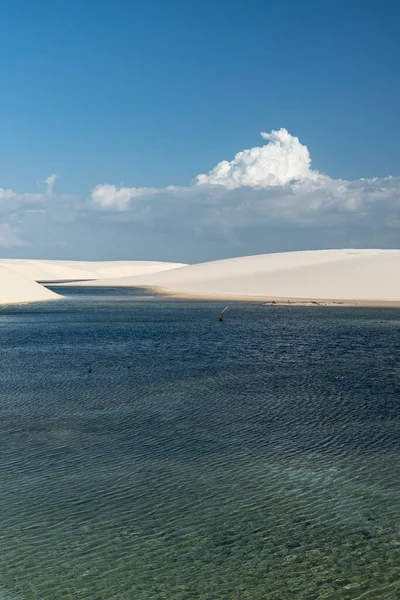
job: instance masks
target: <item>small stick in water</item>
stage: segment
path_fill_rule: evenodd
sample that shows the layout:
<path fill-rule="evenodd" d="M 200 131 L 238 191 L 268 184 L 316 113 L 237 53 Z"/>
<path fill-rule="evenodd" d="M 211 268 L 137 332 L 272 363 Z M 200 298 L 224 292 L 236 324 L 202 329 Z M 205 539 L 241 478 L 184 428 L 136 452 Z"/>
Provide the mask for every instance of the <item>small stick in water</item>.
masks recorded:
<path fill-rule="evenodd" d="M 219 316 L 219 321 L 222 322 L 224 317 L 224 314 L 227 309 L 229 306 L 228 304 L 223 310 L 221 313 L 220 318 Z"/>

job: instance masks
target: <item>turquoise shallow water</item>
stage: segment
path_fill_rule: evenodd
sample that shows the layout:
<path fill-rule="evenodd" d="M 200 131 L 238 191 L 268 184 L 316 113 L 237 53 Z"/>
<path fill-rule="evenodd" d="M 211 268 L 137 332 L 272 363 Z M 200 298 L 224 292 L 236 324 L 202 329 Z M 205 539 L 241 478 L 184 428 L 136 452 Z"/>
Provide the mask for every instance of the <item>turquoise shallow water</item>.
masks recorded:
<path fill-rule="evenodd" d="M 400 310 L 269 307 L 243 303 L 232 304 L 222 325 L 218 321 L 221 303 L 158 300 L 123 290 L 71 291 L 69 300 L 53 303 L 0 309 L 0 515 L 0 600 L 46 600 L 71 599 L 94 600 L 169 599 L 173 600 L 346 599 L 397 599 L 400 591 Z"/>

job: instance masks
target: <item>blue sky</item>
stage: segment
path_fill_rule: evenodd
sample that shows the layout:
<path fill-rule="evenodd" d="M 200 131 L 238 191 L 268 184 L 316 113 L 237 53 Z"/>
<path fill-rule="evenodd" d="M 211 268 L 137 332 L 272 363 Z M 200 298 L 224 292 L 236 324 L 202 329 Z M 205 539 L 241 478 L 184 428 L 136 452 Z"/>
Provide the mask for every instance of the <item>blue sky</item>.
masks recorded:
<path fill-rule="evenodd" d="M 65 246 L 55 250 L 36 241 L 30 221 L 22 213 L 3 223 L 22 239 L 20 246 L 4 245 L 6 255 L 71 255 L 77 250 L 71 247 L 73 224 L 66 217 L 78 203 L 85 203 L 95 185 L 106 184 L 131 188 L 144 187 L 187 186 L 197 174 L 210 172 L 221 160 L 230 160 L 242 149 L 261 146 L 259 133 L 285 128 L 310 150 L 313 168 L 335 179 L 355 180 L 399 174 L 400 126 L 399 120 L 400 80 L 398 76 L 400 4 L 394 0 L 279 0 L 218 1 L 150 0 L 136 2 L 132 0 L 15 0 L 1 5 L 0 186 L 18 195 L 44 192 L 43 180 L 53 173 L 60 175 L 53 190 L 75 197 L 52 222 L 62 223 Z M 92 223 L 117 246 L 113 258 L 135 258 L 140 245 L 130 242 L 129 223 L 119 216 L 97 216 Z M 168 242 L 154 231 L 152 250 L 169 258 L 184 259 L 178 247 L 168 256 Z M 87 240 L 92 249 L 85 248 L 83 232 L 78 244 L 83 257 L 95 257 L 101 241 Z M 241 248 L 216 243 L 213 254 L 237 254 Z M 50 227 L 46 208 L 41 208 L 44 219 L 35 225 L 42 237 Z M 262 239 L 254 248 L 246 242 L 243 252 L 272 250 Z M 192 259 L 210 258 L 199 240 Z M 398 244 L 392 233 L 380 245 Z M 149 237 L 136 223 L 136 238 Z M 366 243 L 358 233 L 353 244 Z M 307 245 L 307 238 L 297 244 Z"/>

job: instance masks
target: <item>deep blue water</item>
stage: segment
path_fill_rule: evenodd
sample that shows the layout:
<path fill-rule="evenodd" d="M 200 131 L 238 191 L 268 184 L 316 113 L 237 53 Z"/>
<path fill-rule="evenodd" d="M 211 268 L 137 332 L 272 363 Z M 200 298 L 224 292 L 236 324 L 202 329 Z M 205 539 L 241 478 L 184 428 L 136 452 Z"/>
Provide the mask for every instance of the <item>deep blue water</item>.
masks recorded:
<path fill-rule="evenodd" d="M 70 297 L 60 302 L 0 308 L 0 600 L 120 600 L 165 599 L 169 600 L 350 599 L 400 599 L 400 309 L 270 307 L 249 303 L 232 303 L 222 324 L 217 320 L 224 303 L 164 300 L 130 290 L 66 290 Z"/>

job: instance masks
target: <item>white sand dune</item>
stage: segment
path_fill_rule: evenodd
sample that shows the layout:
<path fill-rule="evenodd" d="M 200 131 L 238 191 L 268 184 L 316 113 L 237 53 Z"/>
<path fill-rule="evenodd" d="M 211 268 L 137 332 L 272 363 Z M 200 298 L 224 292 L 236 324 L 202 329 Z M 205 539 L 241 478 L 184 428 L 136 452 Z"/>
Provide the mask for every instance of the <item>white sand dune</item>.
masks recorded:
<path fill-rule="evenodd" d="M 56 299 L 63 297 L 36 283 L 41 281 L 90 280 L 107 277 L 122 277 L 127 275 L 131 276 L 177 268 L 185 265 L 174 263 L 151 261 L 69 261 L 21 259 L 0 259 L 0 304 L 31 302 Z"/>
<path fill-rule="evenodd" d="M 234 258 L 187 266 L 179 263 L 168 263 L 149 261 L 101 261 L 95 262 L 5 259 L 0 260 L 0 303 L 37 301 L 58 298 L 56 294 L 39 285 L 34 281 L 52 281 L 75 280 L 77 285 L 90 286 L 140 287 L 157 288 L 178 296 L 291 300 L 309 300 L 363 302 L 400 302 L 400 250 L 355 250 L 347 249 L 280 253 Z"/>
<path fill-rule="evenodd" d="M 130 277 L 110 278 L 84 283 L 89 286 L 118 286 L 159 288 L 176 295 L 188 295 L 196 297 L 211 296 L 221 298 L 253 298 L 321 300 L 337 300 L 377 302 L 400 302 L 400 250 L 358 250 L 347 249 L 341 250 L 306 251 L 259 255 L 222 260 L 183 267 L 168 271 Z"/>
<path fill-rule="evenodd" d="M 16 304 L 30 302 L 35 302 L 53 300 L 61 298 L 61 296 L 47 289 L 34 281 L 26 278 L 11 269 L 0 264 L 0 304 Z"/>
<path fill-rule="evenodd" d="M 54 260 L 11 259 L 0 259 L 0 264 L 5 266 L 33 281 L 45 281 L 86 280 L 110 277 L 119 277 L 140 275 L 147 273 L 158 272 L 183 266 L 186 266 L 179 263 L 175 263 L 152 261 L 78 261 Z"/>

